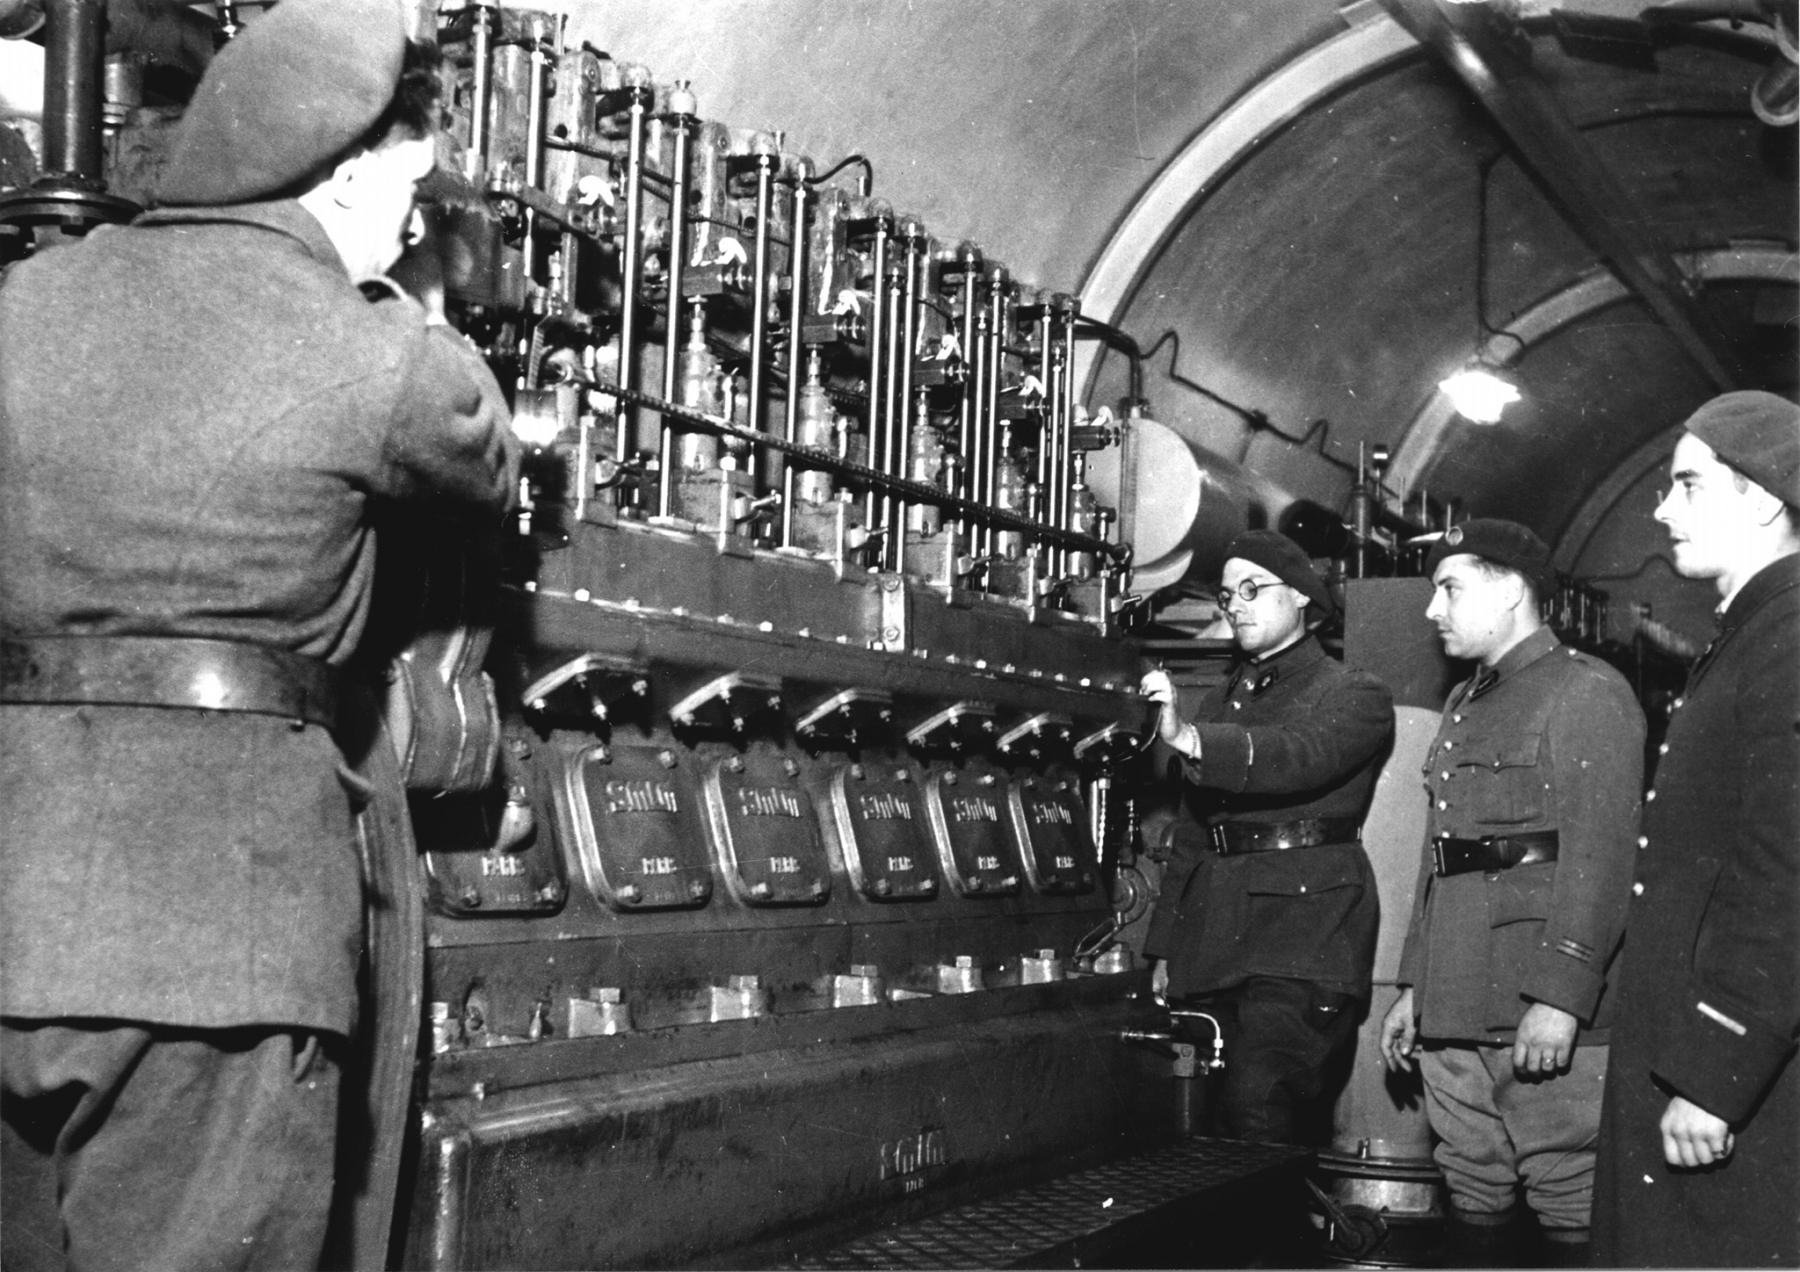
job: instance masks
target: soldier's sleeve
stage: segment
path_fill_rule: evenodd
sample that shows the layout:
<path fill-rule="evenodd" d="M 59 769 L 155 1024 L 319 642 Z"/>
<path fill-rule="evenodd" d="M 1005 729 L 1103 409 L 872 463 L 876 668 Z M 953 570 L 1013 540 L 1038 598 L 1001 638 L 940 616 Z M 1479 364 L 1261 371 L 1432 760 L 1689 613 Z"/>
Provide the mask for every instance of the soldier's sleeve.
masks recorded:
<path fill-rule="evenodd" d="M 1553 769 L 1554 823 L 1559 833 L 1559 851 L 1549 909 L 1540 943 L 1521 977 L 1521 992 L 1528 998 L 1565 1010 L 1591 1023 L 1604 982 L 1604 974 L 1622 933 L 1629 902 L 1641 805 L 1644 716 L 1624 679 L 1609 668 L 1584 664 L 1549 719 L 1547 737 Z"/>
<path fill-rule="evenodd" d="M 1274 794 L 1303 791 L 1330 785 L 1356 771 L 1387 746 L 1394 732 L 1393 696 L 1385 684 L 1369 673 L 1357 669 L 1339 677 L 1316 699 L 1298 702 L 1293 717 L 1281 723 L 1249 726 L 1221 723 L 1196 723 L 1201 743 L 1201 759 L 1184 763 L 1186 779 L 1198 785 L 1233 793 Z"/>
<path fill-rule="evenodd" d="M 1420 984 L 1425 952 L 1425 919 L 1429 888 L 1432 880 L 1431 855 L 1422 845 L 1413 894 L 1412 908 L 1396 974 L 1396 984 L 1403 988 Z M 1427 845 L 1431 841 L 1428 830 Z"/>
<path fill-rule="evenodd" d="M 1737 683 L 1740 750 L 1735 758 L 1739 804 L 1733 824 L 1718 826 L 1720 870 L 1701 922 L 1690 982 L 1667 988 L 1681 1003 L 1650 1067 L 1672 1088 L 1716 1116 L 1742 1124 L 1792 1056 L 1800 1024 L 1800 784 L 1800 658 L 1791 640 L 1768 640 L 1752 654 L 1752 665 Z"/>
<path fill-rule="evenodd" d="M 509 505 L 516 492 L 520 447 L 512 432 L 510 414 L 500 388 L 482 357 L 453 327 L 425 324 L 421 316 L 408 314 L 402 320 L 401 349 L 383 455 L 387 488 L 383 493 L 404 497 L 433 497 L 495 511 Z"/>

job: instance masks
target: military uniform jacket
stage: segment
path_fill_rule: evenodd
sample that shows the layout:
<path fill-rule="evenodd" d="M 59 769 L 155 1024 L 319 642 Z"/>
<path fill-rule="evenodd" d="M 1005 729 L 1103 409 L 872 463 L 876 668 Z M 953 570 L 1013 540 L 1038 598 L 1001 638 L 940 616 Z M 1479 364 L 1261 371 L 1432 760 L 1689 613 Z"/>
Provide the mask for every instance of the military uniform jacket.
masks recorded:
<path fill-rule="evenodd" d="M 1800 1266 L 1800 1074 L 1793 1057 L 1800 1026 L 1800 555 L 1789 555 L 1758 572 L 1730 602 L 1714 643 L 1696 666 L 1673 714 L 1644 818 L 1621 970 L 1619 1025 L 1615 1028 L 1602 1131 L 1595 1227 L 1602 1247 L 1623 1266 Z M 1678 1170 L 1664 1163 L 1658 1122 L 1673 1093 L 1732 1123 L 1737 1144 L 1725 1165 L 1702 1171 Z"/>
<path fill-rule="evenodd" d="M 1425 1039 L 1507 1043 L 1530 1002 L 1542 1002 L 1574 1014 L 1585 1027 L 1578 1042 L 1603 1042 L 1613 1009 L 1606 982 L 1623 927 L 1640 809 L 1645 719 L 1624 677 L 1597 659 L 1562 646 L 1550 628 L 1540 628 L 1502 656 L 1491 679 L 1476 676 L 1453 689 L 1423 772 L 1430 803 L 1426 844 L 1397 981 L 1414 989 L 1414 1010 Z M 1430 838 L 1476 838 L 1555 829 L 1560 838 L 1558 859 L 1496 871 L 1434 876 Z"/>
<path fill-rule="evenodd" d="M 516 448 L 499 388 L 472 348 L 398 295 L 371 304 L 352 282 L 319 223 L 292 200 L 226 208 L 168 209 L 22 261 L 0 282 L 0 618 L 8 635 L 153 635 L 221 638 L 271 645 L 341 664 L 354 652 L 368 612 L 376 549 L 368 515 L 375 500 L 427 501 L 497 519 L 516 482 Z M 362 914 L 350 775 L 331 735 L 275 717 L 160 707 L 0 705 L 0 1011 L 19 1018 L 105 1017 L 202 1028 L 264 1023 L 347 1031 L 352 1025 Z"/>
<path fill-rule="evenodd" d="M 1179 825 L 1146 938 L 1146 953 L 1169 961 L 1169 993 L 1180 996 L 1218 991 L 1259 975 L 1298 979 L 1367 999 L 1380 909 L 1372 870 L 1359 841 L 1220 857 L 1195 825 Z M 1199 761 L 1180 761 L 1191 808 L 1199 821 L 1273 824 L 1309 818 L 1362 818 L 1395 729 L 1391 694 L 1378 678 L 1330 659 L 1311 635 L 1259 663 L 1246 663 L 1221 687 L 1203 698 L 1193 718 L 1202 742 Z"/>

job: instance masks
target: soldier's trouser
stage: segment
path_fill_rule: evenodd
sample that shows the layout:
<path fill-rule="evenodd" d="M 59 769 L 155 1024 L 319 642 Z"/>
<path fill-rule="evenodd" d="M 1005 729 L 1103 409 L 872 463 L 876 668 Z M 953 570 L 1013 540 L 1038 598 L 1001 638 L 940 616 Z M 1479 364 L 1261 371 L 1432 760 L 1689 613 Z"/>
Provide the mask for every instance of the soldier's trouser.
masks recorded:
<path fill-rule="evenodd" d="M 1599 1118 L 1608 1050 L 1605 1045 L 1576 1046 L 1570 1070 L 1544 1081 L 1523 1081 L 1512 1069 L 1512 1046 L 1432 1045 L 1421 1049 L 1421 1067 L 1429 1122 L 1439 1141 L 1433 1155 L 1444 1173 L 1456 1211 L 1476 1217 L 1501 1215 L 1514 1206 L 1517 1185 L 1523 1182 L 1527 1202 L 1546 1232 L 1583 1233 L 1589 1227 Z"/>
<path fill-rule="evenodd" d="M 1225 1068 L 1202 1079 L 1212 1088 L 1207 1133 L 1247 1141 L 1317 1145 L 1329 1134 L 1328 1101 L 1345 1075 L 1358 1024 L 1358 1000 L 1307 982 L 1277 977 L 1255 977 L 1228 990 L 1181 1002 L 1214 1013 L 1224 1030 Z M 1208 1031 L 1203 1022 L 1188 1036 L 1204 1039 Z M 1207 1058 L 1208 1047 L 1201 1043 L 1201 1059 Z"/>
<path fill-rule="evenodd" d="M 0 1024 L 0 1183 L 4 1190 L 3 1263 L 8 1272 L 48 1269 L 190 1272 L 229 1269 L 304 1269 L 318 1266 L 330 1210 L 340 1081 L 334 1036 L 286 1029 L 177 1030 L 112 1021 L 42 1023 L 10 1017 Z"/>

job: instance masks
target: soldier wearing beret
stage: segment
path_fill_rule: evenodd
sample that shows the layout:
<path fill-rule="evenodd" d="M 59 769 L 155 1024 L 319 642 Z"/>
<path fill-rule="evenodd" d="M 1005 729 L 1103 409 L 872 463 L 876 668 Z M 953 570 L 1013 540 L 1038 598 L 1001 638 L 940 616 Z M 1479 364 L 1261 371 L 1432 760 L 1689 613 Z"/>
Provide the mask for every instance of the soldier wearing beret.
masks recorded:
<path fill-rule="evenodd" d="M 1142 691 L 1160 701 L 1159 739 L 1177 758 L 1192 821 L 1177 821 L 1146 943 L 1156 991 L 1219 1020 L 1227 1058 L 1211 1113 L 1214 1134 L 1267 1142 L 1306 1143 L 1320 1140 L 1334 1076 L 1350 1057 L 1361 1009 L 1369 997 L 1379 900 L 1359 829 L 1395 729 L 1391 693 L 1376 677 L 1332 660 L 1309 629 L 1332 613 L 1331 593 L 1298 544 L 1273 531 L 1251 530 L 1229 546 L 1218 600 L 1243 657 L 1225 683 L 1202 698 L 1191 718 L 1185 717 L 1166 671 L 1146 674 Z"/>
<path fill-rule="evenodd" d="M 1521 1185 L 1555 1263 L 1577 1262 L 1588 1242 L 1597 1126 L 1614 1003 L 1607 982 L 1623 926 L 1640 801 L 1645 719 L 1625 678 L 1603 662 L 1563 646 L 1541 619 L 1541 601 L 1556 583 L 1545 544 L 1517 523 L 1482 518 L 1448 530 L 1427 558 L 1435 592 L 1427 611 L 1450 657 L 1474 660 L 1476 673 L 1452 691 L 1425 766 L 1428 837 L 1397 981 L 1404 988 L 1383 1022 L 1379 1045 L 1390 1070 L 1421 1067 L 1428 1115 L 1451 1197 L 1453 1242 L 1480 1265 L 1515 1263 L 1515 1194 Z"/>
<path fill-rule="evenodd" d="M 1800 406 L 1767 392 L 1739 391 L 1712 399 L 1687 420 L 1670 464 L 1672 484 L 1654 514 L 1670 536 L 1676 569 L 1682 576 L 1712 580 L 1720 596 L 1718 632 L 1689 674 L 1656 765 L 1637 850 L 1603 1123 L 1595 1224 L 1597 1261 L 1614 1266 L 1800 1266 L 1800 1070 L 1793 1057 L 1800 1026 Z"/>
<path fill-rule="evenodd" d="M 356 1018 L 363 915 L 355 810 L 369 793 L 351 739 L 364 732 L 338 685 L 370 612 L 378 505 L 456 510 L 496 532 L 516 481 L 516 448 L 498 384 L 436 308 L 377 278 L 399 259 L 434 152 L 435 72 L 407 40 L 396 0 L 283 0 L 215 56 L 172 140 L 156 211 L 16 264 L 0 286 L 0 848 L 0 1068 L 5 1267 L 189 1269 L 317 1266 L 325 1237 L 340 1116 L 339 1071 Z M 369 1116 L 346 1089 L 347 1126 Z"/>

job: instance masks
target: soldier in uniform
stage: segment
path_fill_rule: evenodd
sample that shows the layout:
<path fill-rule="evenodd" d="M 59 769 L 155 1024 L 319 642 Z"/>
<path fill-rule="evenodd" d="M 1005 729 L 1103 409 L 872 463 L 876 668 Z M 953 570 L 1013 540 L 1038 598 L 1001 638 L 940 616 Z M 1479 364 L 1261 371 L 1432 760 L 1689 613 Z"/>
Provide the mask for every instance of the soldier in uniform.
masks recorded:
<path fill-rule="evenodd" d="M 1601 1137 L 1601 1171 L 1595 1219 L 1597 1261 L 1616 1266 L 1800 1266 L 1800 1067 L 1793 1062 L 1800 1017 L 1800 407 L 1768 392 L 1738 391 L 1714 398 L 1687 420 L 1671 464 L 1672 485 L 1657 507 L 1680 575 L 1713 580 L 1720 596 L 1718 633 L 1691 672 L 1658 758 L 1637 855 Z"/>
<path fill-rule="evenodd" d="M 1516 1262 L 1515 1198 L 1520 1185 L 1555 1263 L 1579 1262 L 1588 1241 L 1597 1128 L 1613 1003 L 1606 985 L 1624 921 L 1639 808 L 1645 720 L 1627 681 L 1609 665 L 1565 647 L 1541 620 L 1541 600 L 1556 584 L 1545 545 L 1525 527 L 1501 520 L 1473 520 L 1449 530 L 1428 557 L 1435 592 L 1427 612 L 1451 657 L 1475 660 L 1476 673 L 1452 691 L 1423 774 L 1429 796 L 1428 837 L 1397 981 L 1404 988 L 1382 1023 L 1380 1049 L 1391 1071 L 1421 1066 L 1428 1115 L 1452 1202 L 1452 1238 L 1468 1261 L 1490 1265 Z"/>
<path fill-rule="evenodd" d="M 1146 942 L 1156 991 L 1218 1018 L 1227 1056 L 1209 1129 L 1232 1138 L 1287 1143 L 1318 1142 L 1333 1076 L 1350 1058 L 1359 1016 L 1369 997 L 1379 903 L 1370 864 L 1359 840 L 1360 826 L 1395 729 L 1391 693 L 1376 677 L 1332 660 L 1309 629 L 1332 613 L 1331 593 L 1298 544 L 1271 530 L 1240 533 L 1228 549 L 1219 601 L 1243 657 L 1223 686 L 1207 694 L 1187 719 L 1166 671 L 1146 674 L 1142 691 L 1160 702 L 1158 736 L 1176 757 L 1194 823 L 1178 821 Z"/>
<path fill-rule="evenodd" d="M 7 1269 L 299 1269 L 319 1263 L 332 1199 L 341 1067 L 355 1020 L 364 917 L 354 811 L 370 792 L 347 740 L 366 732 L 336 674 L 357 650 L 371 603 L 377 505 L 455 509 L 498 532 L 518 469 L 505 401 L 485 365 L 435 309 L 377 278 L 401 256 L 418 184 L 433 168 L 437 78 L 426 47 L 409 44 L 397 0 L 283 0 L 216 55 L 173 137 L 155 212 L 26 258 L 0 284 L 0 897 L 0 1156 Z M 344 1092 L 349 1126 L 368 1116 Z"/>

